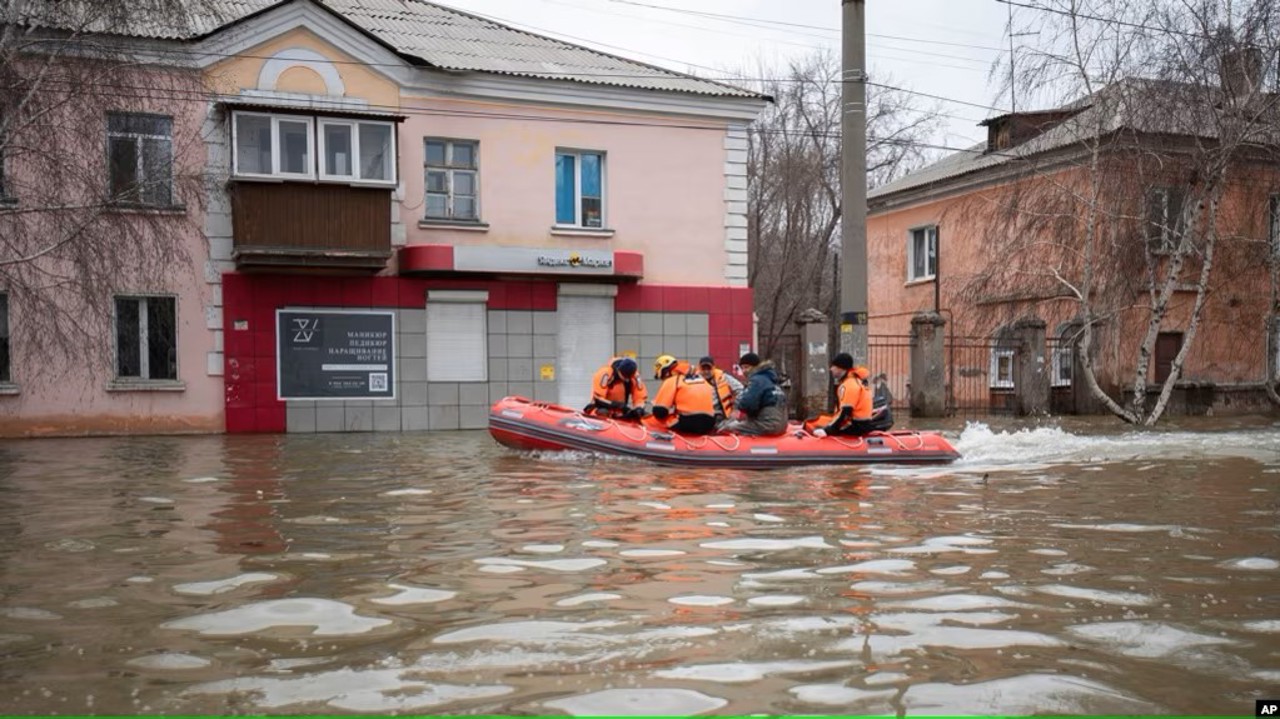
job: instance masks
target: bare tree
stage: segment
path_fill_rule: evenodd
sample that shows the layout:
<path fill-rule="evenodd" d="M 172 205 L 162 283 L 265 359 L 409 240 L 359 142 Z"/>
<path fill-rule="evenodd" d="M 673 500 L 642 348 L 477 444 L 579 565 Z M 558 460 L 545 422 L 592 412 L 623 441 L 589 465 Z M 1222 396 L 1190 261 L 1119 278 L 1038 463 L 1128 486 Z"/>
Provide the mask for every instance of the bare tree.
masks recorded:
<path fill-rule="evenodd" d="M 17 351 L 45 369 L 39 379 L 55 380 L 61 370 L 111 362 L 112 329 L 112 296 L 137 290 L 149 278 L 194 280 L 193 238 L 199 238 L 204 156 L 199 122 L 208 103 L 198 70 L 182 68 L 188 58 L 182 51 L 134 36 L 184 37 L 195 23 L 211 19 L 208 6 L 199 0 L 99 0 L 92 2 L 6 1 L 0 9 L 0 234 L 0 292 L 7 294 L 12 324 L 23 327 Z"/>
<path fill-rule="evenodd" d="M 840 65 L 835 55 L 823 52 L 793 62 L 780 74 L 761 63 L 759 73 L 768 79 L 757 88 L 775 99 L 748 131 L 749 218 L 748 233 L 750 260 L 749 276 L 760 321 L 760 346 L 765 355 L 772 354 L 801 311 L 815 307 L 834 312 L 838 291 L 841 206 L 840 173 Z M 920 106 L 914 96 L 904 92 L 873 87 L 868 94 L 868 184 L 872 187 L 888 182 L 922 163 L 926 155 L 924 142 L 937 126 L 937 111 Z"/>
<path fill-rule="evenodd" d="M 1031 139 L 992 151 L 1004 154 L 1013 180 L 998 192 L 984 193 L 966 206 L 967 221 L 984 228 L 990 261 L 968 281 L 961 294 L 970 302 L 1006 317 L 1030 311 L 1076 320 L 1082 380 L 1108 411 L 1130 423 L 1151 425 L 1165 412 L 1224 270 L 1248 278 L 1258 245 L 1243 195 L 1276 160 L 1276 95 L 1262 91 L 1263 58 L 1276 58 L 1277 18 L 1272 0 L 1169 2 L 1114 0 L 1044 0 L 1023 15 L 1040 36 L 1038 46 L 1020 52 L 1016 80 L 1024 95 L 1045 99 L 1075 98 L 1053 114 L 1005 119 L 1011 133 L 1027 132 Z M 1176 323 L 1183 339 L 1157 392 L 1147 378 L 1160 334 Z M 1114 366 L 1127 360 L 1130 370 L 1107 377 L 1099 362 L 1100 332 L 1108 338 Z M 1125 388 L 1128 398 L 1107 390 Z"/>

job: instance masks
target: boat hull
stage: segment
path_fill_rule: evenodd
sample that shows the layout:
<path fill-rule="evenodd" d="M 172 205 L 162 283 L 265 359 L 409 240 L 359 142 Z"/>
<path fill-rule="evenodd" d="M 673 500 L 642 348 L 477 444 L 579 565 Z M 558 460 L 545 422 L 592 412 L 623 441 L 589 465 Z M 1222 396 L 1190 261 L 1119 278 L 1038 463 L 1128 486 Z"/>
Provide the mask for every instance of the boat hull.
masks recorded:
<path fill-rule="evenodd" d="M 585 416 L 569 408 L 510 396 L 492 405 L 488 429 L 496 441 L 514 449 L 541 451 L 586 451 L 634 457 L 666 465 L 735 468 L 766 468 L 817 465 L 892 463 L 942 464 L 955 461 L 960 455 L 940 434 L 906 431 L 874 433 L 865 437 L 834 437 L 818 438 L 800 431 L 797 424 L 785 435 L 777 437 L 750 437 L 731 435 L 688 437 L 669 432 L 659 432 L 635 423 Z"/>

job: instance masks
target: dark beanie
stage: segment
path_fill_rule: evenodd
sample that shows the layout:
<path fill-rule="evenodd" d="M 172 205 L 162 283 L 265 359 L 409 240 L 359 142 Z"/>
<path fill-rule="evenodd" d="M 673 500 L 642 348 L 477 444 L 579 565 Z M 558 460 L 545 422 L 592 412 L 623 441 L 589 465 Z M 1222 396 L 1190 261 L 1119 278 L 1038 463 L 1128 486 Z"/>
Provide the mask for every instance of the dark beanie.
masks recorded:
<path fill-rule="evenodd" d="M 618 360 L 614 363 L 614 367 L 618 374 L 623 377 L 628 378 L 634 377 L 637 371 L 638 366 L 635 360 L 628 357 L 625 357 Z"/>
<path fill-rule="evenodd" d="M 831 361 L 831 365 L 847 371 L 853 367 L 853 357 L 848 353 L 838 353 Z"/>
<path fill-rule="evenodd" d="M 761 361 L 759 356 L 753 352 L 747 352 L 740 357 L 739 361 L 739 365 L 754 366 L 758 366 Z"/>

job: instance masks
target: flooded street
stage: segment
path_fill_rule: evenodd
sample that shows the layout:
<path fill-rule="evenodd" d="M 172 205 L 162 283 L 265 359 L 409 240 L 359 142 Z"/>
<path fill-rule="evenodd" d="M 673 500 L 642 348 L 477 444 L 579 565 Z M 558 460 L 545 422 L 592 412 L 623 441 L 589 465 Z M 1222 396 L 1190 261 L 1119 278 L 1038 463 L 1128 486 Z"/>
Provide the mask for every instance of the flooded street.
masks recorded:
<path fill-rule="evenodd" d="M 1257 419 L 1222 433 L 1209 424 L 1138 433 L 1111 423 L 1003 431 L 976 424 L 950 431 L 965 459 L 953 466 L 695 472 L 590 456 L 532 457 L 503 449 L 483 433 L 44 440 L 0 443 L 0 660 L 6 713 L 408 713 L 659 714 L 1248 713 L 1255 699 L 1280 696 L 1280 425 Z"/>

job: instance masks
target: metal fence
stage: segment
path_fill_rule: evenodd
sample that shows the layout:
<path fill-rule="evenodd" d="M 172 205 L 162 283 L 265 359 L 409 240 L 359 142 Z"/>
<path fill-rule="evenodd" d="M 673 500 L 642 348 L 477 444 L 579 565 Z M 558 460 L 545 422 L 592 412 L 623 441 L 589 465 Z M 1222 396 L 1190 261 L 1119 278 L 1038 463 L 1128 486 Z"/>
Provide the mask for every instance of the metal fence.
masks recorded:
<path fill-rule="evenodd" d="M 869 335 L 868 340 L 868 367 L 872 376 L 872 387 L 878 389 L 883 386 L 891 395 L 891 406 L 895 411 L 906 412 L 909 408 L 909 397 L 911 378 L 911 337 L 907 335 Z"/>
<path fill-rule="evenodd" d="M 1015 370 L 1021 349 L 1017 343 L 985 337 L 953 337 L 947 337 L 944 349 L 947 381 L 947 412 L 952 415 L 979 415 L 1012 413 L 1015 387 Z"/>

